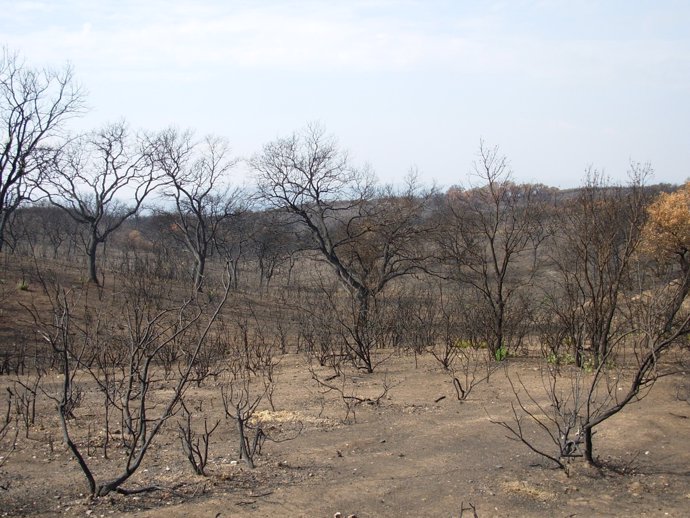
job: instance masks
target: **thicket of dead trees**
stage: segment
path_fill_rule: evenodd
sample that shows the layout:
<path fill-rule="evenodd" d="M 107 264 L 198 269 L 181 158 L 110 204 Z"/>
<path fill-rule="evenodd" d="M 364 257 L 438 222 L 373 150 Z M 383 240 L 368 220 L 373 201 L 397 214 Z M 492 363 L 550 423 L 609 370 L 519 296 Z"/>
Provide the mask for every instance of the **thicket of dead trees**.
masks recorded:
<path fill-rule="evenodd" d="M 647 393 L 658 378 L 677 370 L 676 357 L 687 355 L 690 326 L 690 186 L 648 186 L 651 166 L 632 163 L 627 185 L 613 184 L 595 170 L 588 171 L 580 188 L 568 191 L 517 182 L 499 148 L 480 143 L 470 182 L 443 192 L 422 186 L 414 173 L 400 186 L 381 186 L 369 169 L 356 166 L 336 140 L 317 124 L 269 143 L 247 162 L 256 182 L 255 189 L 239 190 L 231 179 L 236 160 L 225 140 L 212 136 L 198 142 L 192 133 L 169 129 L 157 133 L 133 134 L 123 121 L 78 137 L 59 139 L 64 121 L 81 110 L 82 97 L 69 69 L 56 73 L 31 69 L 6 52 L 0 65 L 1 121 L 7 129 L 0 158 L 0 243 L 3 264 L 22 264 L 16 289 L 35 292 L 34 302 L 22 308 L 36 333 L 0 346 L 0 371 L 12 384 L 0 424 L 0 445 L 6 463 L 20 427 L 31 429 L 36 397 L 54 401 L 64 442 L 81 469 L 93 496 L 153 489 L 126 487 L 164 426 L 177 420 L 182 447 L 195 472 L 204 475 L 210 438 L 219 424 L 207 421 L 188 390 L 212 379 L 218 385 L 227 420 L 237 431 L 239 456 L 252 467 L 267 435 L 252 419 L 260 404 L 275 409 L 274 393 L 281 354 L 303 354 L 318 389 L 340 394 L 347 407 L 347 420 L 362 397 L 346 386 L 354 371 L 374 372 L 391 354 L 432 355 L 450 379 L 461 402 L 514 356 L 530 357 L 540 366 L 544 393 L 532 393 L 508 370 L 514 393 L 513 418 L 495 421 L 525 445 L 564 468 L 576 456 L 597 464 L 593 438 L 598 425 Z M 87 398 L 98 398 L 104 458 L 116 447 L 122 450 L 106 473 L 94 472 L 84 451 L 92 442 L 80 419 L 80 406 Z M 60 374 L 60 385 L 42 383 L 48 373 Z M 5 279 L 0 297 L 11 299 L 10 279 Z M 165 385 L 164 401 L 155 395 Z"/>

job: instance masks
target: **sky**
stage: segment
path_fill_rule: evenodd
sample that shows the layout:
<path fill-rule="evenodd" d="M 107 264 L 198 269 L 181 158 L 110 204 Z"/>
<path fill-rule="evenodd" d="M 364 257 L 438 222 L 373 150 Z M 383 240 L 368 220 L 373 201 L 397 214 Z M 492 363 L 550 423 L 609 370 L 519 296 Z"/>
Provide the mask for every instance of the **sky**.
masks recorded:
<path fill-rule="evenodd" d="M 133 129 L 155 130 L 170 126 L 227 137 L 236 155 L 247 159 L 270 141 L 317 121 L 336 137 L 355 165 L 369 164 L 383 183 L 398 183 L 414 167 L 423 183 L 444 187 L 469 184 L 481 139 L 508 157 L 515 180 L 566 188 L 580 185 L 589 166 L 604 172 L 615 182 L 625 182 L 631 163 L 651 163 L 656 182 L 682 183 L 690 177 L 690 2 L 683 0 L 339 0 L 50 0 L 0 0 L 0 44 L 20 53 L 29 65 L 60 68 L 69 62 L 87 95 L 88 114 L 72 124 L 75 131 L 85 131 L 125 118 Z M 238 180 L 251 181 L 243 166 L 238 166 Z"/>

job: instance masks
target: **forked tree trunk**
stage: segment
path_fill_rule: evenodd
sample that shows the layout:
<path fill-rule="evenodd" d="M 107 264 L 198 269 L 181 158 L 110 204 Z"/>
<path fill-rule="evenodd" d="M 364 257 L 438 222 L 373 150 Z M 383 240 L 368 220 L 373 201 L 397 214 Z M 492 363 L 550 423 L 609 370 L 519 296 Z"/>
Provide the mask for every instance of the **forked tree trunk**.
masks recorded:
<path fill-rule="evenodd" d="M 240 438 L 240 459 L 245 461 L 249 468 L 253 469 L 255 466 L 253 462 L 252 456 L 248 450 L 248 440 L 246 434 L 245 425 L 245 421 L 242 416 L 242 412 L 238 404 L 236 408 L 237 412 L 236 414 L 237 418 L 237 426 Z"/>
<path fill-rule="evenodd" d="M 203 283 L 204 279 L 206 258 L 202 255 L 200 255 L 195 258 L 194 273 L 194 288 L 195 292 L 203 292 Z"/>

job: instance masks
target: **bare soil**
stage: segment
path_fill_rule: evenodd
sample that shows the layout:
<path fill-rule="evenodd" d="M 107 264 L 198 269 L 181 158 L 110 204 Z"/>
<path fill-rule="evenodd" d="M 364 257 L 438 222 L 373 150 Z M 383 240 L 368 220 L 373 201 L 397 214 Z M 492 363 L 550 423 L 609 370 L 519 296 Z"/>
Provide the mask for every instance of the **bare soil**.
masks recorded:
<path fill-rule="evenodd" d="M 176 418 L 172 418 L 129 487 L 156 485 L 159 490 L 130 496 L 115 495 L 93 500 L 87 497 L 87 482 L 61 440 L 55 412 L 49 400 L 40 400 L 38 421 L 25 438 L 21 429 L 16 449 L 0 471 L 0 503 L 1 516 L 102 516 L 171 517 L 196 516 L 221 517 L 267 516 L 330 517 L 336 512 L 361 517 L 460 516 L 462 509 L 474 505 L 478 516 L 687 516 L 690 512 L 690 405 L 679 395 L 687 378 L 680 375 L 659 380 L 649 396 L 603 424 L 595 435 L 595 447 L 606 468 L 597 470 L 574 461 L 567 476 L 518 442 L 507 439 L 503 428 L 491 423 L 491 419 L 509 419 L 513 397 L 504 369 L 494 373 L 488 382 L 477 385 L 466 403 L 457 401 L 450 379 L 429 356 L 421 357 L 417 366 L 411 356 L 392 356 L 372 375 L 356 375 L 347 390 L 362 396 L 379 395 L 384 382 L 392 387 L 379 405 L 361 404 L 347 420 L 345 407 L 336 394 L 322 394 L 308 372 L 303 357 L 293 354 L 282 356 L 274 399 L 276 412 L 263 405 L 258 416 L 269 435 L 284 442 L 266 442 L 253 470 L 238 461 L 237 436 L 233 423 L 224 419 L 218 389 L 210 379 L 192 394 L 209 421 L 222 420 L 212 439 L 207 477 L 195 475 L 184 456 L 177 433 Z M 91 443 L 88 459 L 100 474 L 118 472 L 122 452 L 112 443 L 108 460 L 102 459 L 102 431 L 96 422 L 88 432 Z M 519 375 L 529 390 L 537 394 L 541 383 L 535 359 L 510 359 L 506 361 L 508 375 Z M 78 421 L 85 423 L 99 406 L 98 392 L 87 390 L 85 401 L 76 411 Z M 536 443 L 546 444 L 534 430 Z"/>

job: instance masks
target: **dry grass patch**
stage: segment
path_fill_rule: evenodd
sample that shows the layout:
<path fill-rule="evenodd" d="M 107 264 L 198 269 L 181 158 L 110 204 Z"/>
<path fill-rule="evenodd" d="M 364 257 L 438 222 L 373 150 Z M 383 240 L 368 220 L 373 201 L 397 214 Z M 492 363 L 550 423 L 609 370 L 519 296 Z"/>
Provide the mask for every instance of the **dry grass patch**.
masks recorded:
<path fill-rule="evenodd" d="M 545 502 L 555 499 L 556 495 L 549 491 L 538 488 L 523 481 L 519 481 L 504 482 L 502 485 L 503 490 L 507 493 L 511 493 L 529 497 L 533 499 Z"/>

